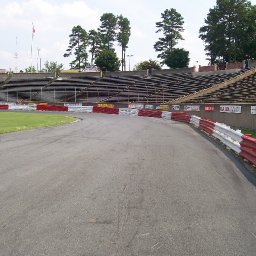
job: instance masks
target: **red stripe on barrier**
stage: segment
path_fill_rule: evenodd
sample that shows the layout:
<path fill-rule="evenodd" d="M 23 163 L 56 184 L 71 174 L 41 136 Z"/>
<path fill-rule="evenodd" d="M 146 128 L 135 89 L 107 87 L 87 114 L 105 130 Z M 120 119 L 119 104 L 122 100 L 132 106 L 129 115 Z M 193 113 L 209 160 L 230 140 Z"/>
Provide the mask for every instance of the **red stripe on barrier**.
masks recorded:
<path fill-rule="evenodd" d="M 42 111 L 65 111 L 63 112 L 68 111 L 68 107 L 64 106 L 52 105 L 37 105 L 37 110 Z"/>
<path fill-rule="evenodd" d="M 98 113 L 113 114 L 119 114 L 119 109 L 115 108 L 99 107 L 94 106 L 93 109 L 93 113 Z"/>
<path fill-rule="evenodd" d="M 162 111 L 156 110 L 151 110 L 141 109 L 140 111 L 139 109 L 138 116 L 152 117 L 159 118 L 163 117 L 162 116 Z"/>
<path fill-rule="evenodd" d="M 9 109 L 9 105 L 0 105 L 0 110 L 8 110 Z"/>
<path fill-rule="evenodd" d="M 204 131 L 210 135 L 212 135 L 214 130 L 215 124 L 215 123 L 209 120 L 205 119 L 201 119 L 199 123 L 199 129 Z"/>
<path fill-rule="evenodd" d="M 249 161 L 253 164 L 256 165 L 256 139 L 245 135 L 243 136 L 242 137 L 243 141 L 241 143 L 240 141 L 241 151 L 240 156 L 241 156 Z"/>
<path fill-rule="evenodd" d="M 172 112 L 171 120 L 182 122 L 189 123 L 190 121 L 190 116 L 185 112 Z"/>

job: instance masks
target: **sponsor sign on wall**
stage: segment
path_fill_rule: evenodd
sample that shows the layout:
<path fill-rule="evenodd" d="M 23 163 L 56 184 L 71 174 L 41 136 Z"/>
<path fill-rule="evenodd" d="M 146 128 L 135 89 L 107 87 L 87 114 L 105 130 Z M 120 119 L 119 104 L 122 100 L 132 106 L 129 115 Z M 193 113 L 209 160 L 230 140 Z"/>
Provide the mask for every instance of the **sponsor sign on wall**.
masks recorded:
<path fill-rule="evenodd" d="M 172 110 L 179 111 L 180 109 L 180 105 L 172 105 Z"/>
<path fill-rule="evenodd" d="M 205 112 L 214 112 L 214 105 L 205 105 Z"/>
<path fill-rule="evenodd" d="M 98 106 L 96 107 L 107 108 L 114 108 L 114 104 L 106 103 L 100 103 L 96 105 Z"/>
<path fill-rule="evenodd" d="M 220 112 L 223 113 L 241 113 L 242 109 L 242 107 L 241 106 L 229 105 L 221 105 L 220 108 Z"/>
<path fill-rule="evenodd" d="M 251 106 L 251 114 L 256 114 L 256 106 Z"/>
<path fill-rule="evenodd" d="M 132 103 L 131 105 L 130 103 L 128 107 L 132 109 L 143 109 L 144 107 L 144 105 L 142 104 L 137 104 L 139 103 L 135 104 L 137 103 Z"/>
<path fill-rule="evenodd" d="M 157 110 L 168 111 L 169 109 L 169 105 L 165 104 L 162 104 L 156 107 Z"/>
<path fill-rule="evenodd" d="M 185 105 L 184 107 L 184 111 L 200 111 L 200 105 Z"/>
<path fill-rule="evenodd" d="M 71 107 L 82 107 L 82 103 L 65 103 L 64 106 Z"/>
<path fill-rule="evenodd" d="M 152 109 L 150 110 L 154 109 L 154 105 L 145 105 L 145 109 Z"/>

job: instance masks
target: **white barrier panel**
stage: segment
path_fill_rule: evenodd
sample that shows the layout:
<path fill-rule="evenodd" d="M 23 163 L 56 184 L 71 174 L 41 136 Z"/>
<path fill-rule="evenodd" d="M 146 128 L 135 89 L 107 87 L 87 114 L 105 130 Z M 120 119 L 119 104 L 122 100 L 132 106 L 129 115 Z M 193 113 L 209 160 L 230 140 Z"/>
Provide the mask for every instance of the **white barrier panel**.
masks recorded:
<path fill-rule="evenodd" d="M 194 115 L 192 115 L 190 121 L 190 123 L 194 125 L 194 126 L 198 128 L 199 126 L 199 125 L 201 118 Z"/>
<path fill-rule="evenodd" d="M 162 118 L 167 120 L 171 120 L 172 112 L 164 111 L 162 111 L 162 115 L 161 116 Z"/>
<path fill-rule="evenodd" d="M 232 140 L 232 139 L 224 134 L 223 134 L 218 131 L 214 131 L 212 135 L 217 138 L 221 141 L 227 146 L 233 150 L 237 153 L 240 154 L 241 150 L 240 145 L 241 144 L 237 141 Z"/>
<path fill-rule="evenodd" d="M 137 109 L 130 109 L 130 115 L 133 116 L 138 116 L 139 110 Z"/>
<path fill-rule="evenodd" d="M 131 109 L 127 108 L 119 108 L 119 115 L 125 116 L 129 116 L 130 114 Z"/>
<path fill-rule="evenodd" d="M 13 104 L 8 104 L 9 106 L 9 110 L 36 110 L 36 105 L 29 105 Z"/>
<path fill-rule="evenodd" d="M 93 106 L 82 106 L 81 111 L 81 112 L 92 113 L 93 111 Z"/>
<path fill-rule="evenodd" d="M 238 141 L 239 143 L 243 140 L 242 137 L 243 135 L 240 130 L 234 130 L 232 129 L 228 126 L 224 124 L 219 123 L 215 123 L 215 125 L 214 130 L 215 130 L 222 134 L 225 134 L 226 137 L 230 137 L 232 141 Z"/>
<path fill-rule="evenodd" d="M 33 111 L 37 110 L 37 106 L 35 105 L 27 105 L 27 110 Z"/>
<path fill-rule="evenodd" d="M 68 112 L 81 112 L 82 110 L 82 106 L 68 106 Z"/>

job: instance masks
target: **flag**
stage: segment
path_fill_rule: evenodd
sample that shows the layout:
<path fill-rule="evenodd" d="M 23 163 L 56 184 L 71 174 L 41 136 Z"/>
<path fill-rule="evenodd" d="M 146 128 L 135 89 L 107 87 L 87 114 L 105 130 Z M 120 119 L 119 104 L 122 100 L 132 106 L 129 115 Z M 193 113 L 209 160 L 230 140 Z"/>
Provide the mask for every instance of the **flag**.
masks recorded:
<path fill-rule="evenodd" d="M 34 38 L 35 30 L 33 22 L 32 25 L 32 40 Z"/>

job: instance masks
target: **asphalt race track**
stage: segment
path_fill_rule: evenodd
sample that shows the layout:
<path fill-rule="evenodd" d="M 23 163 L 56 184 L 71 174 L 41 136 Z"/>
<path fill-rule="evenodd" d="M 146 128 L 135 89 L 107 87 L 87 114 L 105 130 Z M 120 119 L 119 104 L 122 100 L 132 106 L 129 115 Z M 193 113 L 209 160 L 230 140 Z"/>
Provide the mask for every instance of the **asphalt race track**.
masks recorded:
<path fill-rule="evenodd" d="M 0 135 L 0 256 L 164 256 L 221 255 L 230 256 L 256 256 L 256 187 L 250 183 L 232 161 L 219 149 L 187 125 L 175 122 L 151 118 L 114 116 L 110 115 L 81 113 L 76 115 L 82 117 L 82 121 L 62 126 Z"/>

